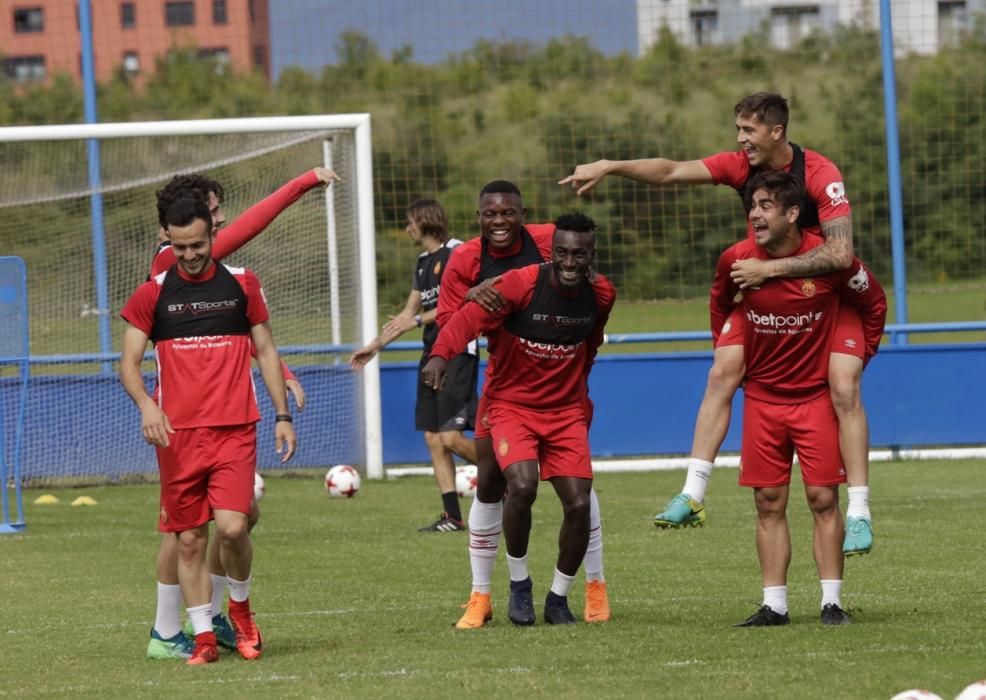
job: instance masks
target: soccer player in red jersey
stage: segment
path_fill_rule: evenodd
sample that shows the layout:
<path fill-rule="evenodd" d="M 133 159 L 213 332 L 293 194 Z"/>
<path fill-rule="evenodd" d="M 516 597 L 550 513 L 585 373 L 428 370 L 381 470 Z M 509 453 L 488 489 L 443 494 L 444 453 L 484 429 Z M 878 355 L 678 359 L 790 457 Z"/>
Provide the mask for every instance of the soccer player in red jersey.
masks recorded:
<path fill-rule="evenodd" d="M 268 323 L 268 313 L 258 279 L 248 270 L 216 264 L 212 257 L 212 216 L 202 200 L 183 199 L 168 209 L 165 221 L 177 263 L 139 287 L 120 314 L 129 323 L 124 335 L 120 366 L 122 384 L 141 412 L 144 439 L 156 447 L 161 480 L 160 531 L 175 533 L 179 543 L 179 582 L 195 635 L 195 648 L 187 663 L 194 665 L 218 661 L 216 637 L 212 629 L 211 588 L 206 553 L 210 515 L 224 544 L 221 551 L 230 586 L 230 616 L 236 635 L 237 649 L 244 658 L 255 659 L 262 654 L 262 636 L 254 623 L 249 601 L 252 549 L 247 528 L 256 464 L 256 423 L 259 417 L 251 370 L 251 340 L 266 387 L 276 410 L 275 445 L 284 462 L 294 454 L 296 444 L 279 357 Z M 154 343 L 158 383 L 153 397 L 147 393 L 140 368 L 148 339 Z"/>
<path fill-rule="evenodd" d="M 805 253 L 781 259 L 737 261 L 731 273 L 741 290 L 752 287 L 772 278 L 794 278 L 848 269 L 853 259 L 851 210 L 840 171 L 831 161 L 815 151 L 801 148 L 787 139 L 788 105 L 782 96 L 770 93 L 756 93 L 741 100 L 734 108 L 739 150 L 717 154 L 701 160 L 676 161 L 660 158 L 625 161 L 601 161 L 580 165 L 559 184 L 571 184 L 582 195 L 611 173 L 654 185 L 679 184 L 727 184 L 742 195 L 750 178 L 760 171 L 791 171 L 805 184 L 805 195 L 800 207 L 802 231 L 823 236 L 824 244 Z M 697 415 L 692 450 L 684 488 L 654 519 L 658 528 L 703 524 L 705 520 L 704 495 L 716 456 L 729 427 L 732 397 L 744 377 L 743 317 L 731 318 L 730 330 L 718 339 L 705 393 Z M 846 338 L 859 330 L 859 316 L 848 307 L 841 314 L 829 361 L 829 386 L 839 423 L 840 445 L 848 476 L 849 503 L 844 551 L 850 555 L 870 552 L 873 538 L 869 505 L 868 468 L 869 437 L 860 386 L 863 363 L 844 350 Z"/>
<path fill-rule="evenodd" d="M 481 235 L 459 246 L 451 257 L 443 278 L 437 313 L 439 327 L 445 324 L 466 301 L 474 301 L 492 313 L 502 306 L 503 300 L 495 283 L 506 271 L 550 260 L 555 224 L 525 224 L 525 210 L 520 191 L 514 183 L 499 180 L 488 183 L 480 192 L 477 215 Z M 456 625 L 460 630 L 482 627 L 491 615 L 490 588 L 493 568 L 499 544 L 506 482 L 497 464 L 490 435 L 490 417 L 481 396 L 477 413 L 478 418 L 474 435 L 477 455 L 478 486 L 469 514 L 469 547 L 472 578 L 472 592 L 465 612 Z M 603 569 L 602 527 L 598 499 L 593 489 L 590 494 L 591 529 L 589 546 L 585 556 L 586 592 L 584 618 L 592 623 L 609 620 L 610 611 Z M 492 375 L 495 339 L 490 339 L 487 379 Z M 586 408 L 591 411 L 591 401 Z"/>
<path fill-rule="evenodd" d="M 415 412 L 416 429 L 422 431 L 432 459 L 434 475 L 443 503 L 443 511 L 433 523 L 418 530 L 422 532 L 450 532 L 466 530 L 456 490 L 454 454 L 474 464 L 477 460 L 474 443 L 463 431 L 473 429 L 477 405 L 478 355 L 474 345 L 451 361 L 445 386 L 439 392 L 418 381 Z M 378 336 L 354 353 L 350 362 L 353 369 L 359 371 L 383 348 L 413 328 L 422 327 L 424 348 L 418 369 L 427 361 L 439 328 L 435 322 L 443 277 L 452 253 L 462 242 L 449 236 L 447 216 L 440 203 L 432 199 L 418 199 L 408 207 L 406 230 L 411 240 L 425 248 L 416 260 L 411 289 L 402 312 L 389 319 Z"/>
<path fill-rule="evenodd" d="M 205 201 L 209 209 L 216 238 L 212 253 L 217 260 L 236 251 L 267 227 L 276 216 L 305 193 L 316 187 L 327 187 L 340 178 L 329 169 L 317 167 L 293 179 L 256 205 L 248 209 L 230 227 L 224 227 L 226 220 L 222 207 L 225 195 L 222 184 L 206 176 L 195 173 L 174 176 L 164 187 L 156 192 L 156 204 L 160 226 L 158 236 L 159 245 L 152 266 L 152 273 L 164 271 L 175 259 L 167 233 L 165 215 L 170 206 L 181 199 L 190 198 Z M 181 594 L 177 579 L 178 547 L 176 537 L 162 536 L 156 564 L 157 582 L 157 599 L 155 621 L 148 644 L 147 657 L 153 659 L 187 658 L 193 646 L 190 639 L 181 631 L 180 618 Z M 221 646 L 235 650 L 235 633 L 222 612 L 226 586 L 226 577 L 220 554 L 220 538 L 214 538 L 210 543 L 207 556 L 213 585 L 212 607 L 214 628 Z M 286 386 L 292 394 L 299 409 L 304 409 L 305 397 L 302 385 L 286 365 L 282 363 Z M 259 519 L 260 510 L 254 501 L 247 521 L 251 531 Z"/>
<path fill-rule="evenodd" d="M 552 585 L 545 602 L 544 617 L 549 624 L 575 623 L 566 597 L 589 544 L 592 471 L 588 438 L 587 375 L 603 338 L 603 330 L 616 297 L 615 287 L 604 277 L 590 271 L 595 249 L 595 222 L 580 213 L 558 217 L 553 235 L 552 262 L 507 271 L 496 284 L 503 302 L 494 313 L 477 304 L 466 304 L 443 325 L 422 373 L 422 381 L 437 388 L 443 385 L 446 363 L 482 332 L 490 338 L 492 372 L 483 391 L 498 462 L 508 486 L 501 525 L 506 539 L 511 586 L 508 618 L 516 625 L 530 625 L 536 621 L 527 556 L 532 510 L 539 479 L 550 481 L 562 503 L 564 516 L 559 537 L 559 551 Z"/>
<path fill-rule="evenodd" d="M 763 603 L 756 613 L 737 626 L 788 624 L 787 573 L 792 553 L 786 517 L 793 453 L 797 451 L 808 503 L 814 519 L 814 554 L 822 589 L 821 621 L 826 624 L 846 624 L 852 621 L 840 603 L 844 556 L 841 546 L 844 530 L 839 511 L 839 486 L 846 478 L 839 447 L 838 425 L 827 384 L 832 338 L 839 333 L 839 306 L 855 307 L 862 323 L 842 352 L 850 352 L 864 365 L 877 351 L 883 333 L 887 307 L 882 287 L 856 257 L 848 269 L 812 277 L 771 279 L 744 290 L 738 307 L 734 299 L 742 287 L 731 275 L 737 261 L 767 262 L 804 254 L 825 245 L 819 236 L 802 232 L 798 224 L 803 191 L 801 180 L 789 173 L 773 171 L 758 173 L 749 184 L 750 222 L 755 236 L 729 247 L 720 258 L 709 299 L 713 332 L 719 338 L 738 311 L 745 319 L 743 342 L 746 360 L 742 450 L 739 484 L 753 488 L 758 515 L 757 546 L 763 581 Z"/>

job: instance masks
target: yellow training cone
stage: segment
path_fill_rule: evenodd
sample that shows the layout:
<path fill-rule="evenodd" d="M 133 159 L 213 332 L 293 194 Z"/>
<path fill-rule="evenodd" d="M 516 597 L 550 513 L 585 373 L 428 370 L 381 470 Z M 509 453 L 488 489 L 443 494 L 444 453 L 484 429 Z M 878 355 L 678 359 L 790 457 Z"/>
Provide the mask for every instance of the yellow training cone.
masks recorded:
<path fill-rule="evenodd" d="M 97 505 L 97 502 L 92 498 L 88 496 L 79 496 L 71 502 L 71 506 L 92 506 Z"/>
<path fill-rule="evenodd" d="M 58 498 L 51 494 L 43 494 L 37 498 L 34 502 L 34 504 L 45 505 L 53 504 L 57 504 L 60 502 Z"/>

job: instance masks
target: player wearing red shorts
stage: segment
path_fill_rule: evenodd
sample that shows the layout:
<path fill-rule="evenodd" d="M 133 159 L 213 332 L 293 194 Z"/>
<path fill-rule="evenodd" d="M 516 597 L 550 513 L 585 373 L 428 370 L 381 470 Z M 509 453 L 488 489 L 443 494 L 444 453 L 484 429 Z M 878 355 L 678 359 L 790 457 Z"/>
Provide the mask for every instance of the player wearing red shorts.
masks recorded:
<path fill-rule="evenodd" d="M 129 324 L 124 336 L 120 367 L 121 381 L 141 412 L 144 440 L 156 446 L 161 479 L 160 531 L 176 533 L 179 544 L 179 582 L 195 635 L 195 648 L 188 664 L 201 664 L 218 660 L 211 613 L 211 583 L 206 562 L 209 515 L 215 518 L 230 587 L 229 613 L 236 635 L 238 652 L 245 658 L 258 658 L 262 652 L 262 638 L 252 619 L 249 598 L 252 552 L 247 528 L 256 462 L 256 423 L 259 419 L 250 366 L 252 340 L 263 378 L 276 410 L 275 442 L 284 462 L 294 453 L 296 441 L 291 424 L 280 360 L 268 324 L 268 313 L 258 279 L 248 270 L 217 265 L 212 258 L 212 216 L 203 200 L 183 199 L 171 206 L 166 215 L 167 228 L 177 263 L 140 286 L 120 313 Z M 157 366 L 157 386 L 154 399 L 147 393 L 139 367 L 148 339 L 154 343 Z"/>
<path fill-rule="evenodd" d="M 443 278 L 436 319 L 441 328 L 466 301 L 474 301 L 493 313 L 504 303 L 494 282 L 507 271 L 550 260 L 554 224 L 524 224 L 525 211 L 520 191 L 514 183 L 500 180 L 489 183 L 481 189 L 477 214 L 481 235 L 459 246 L 451 257 Z M 464 613 L 456 625 L 460 630 L 482 627 L 492 614 L 490 595 L 492 572 L 499 544 L 506 482 L 497 464 L 490 436 L 490 418 L 483 396 L 478 407 L 475 434 L 478 474 L 478 487 L 468 515 L 470 564 L 472 577 L 472 591 Z M 593 489 L 590 494 L 590 540 L 584 563 L 586 582 L 584 618 L 591 623 L 609 620 L 610 611 L 603 569 L 602 527 L 598 499 Z M 494 347 L 491 343 L 486 373 L 487 379 L 492 375 Z"/>
<path fill-rule="evenodd" d="M 592 470 L 589 451 L 586 377 L 603 338 L 603 330 L 615 299 L 615 287 L 601 275 L 591 273 L 595 223 L 581 213 L 559 217 L 553 237 L 552 262 L 506 272 L 497 284 L 503 304 L 493 313 L 476 304 L 467 304 L 443 325 L 421 377 L 426 384 L 437 387 L 444 381 L 446 363 L 482 332 L 490 338 L 492 372 L 483 391 L 497 459 L 508 485 L 502 524 L 506 540 L 511 583 L 508 617 L 514 624 L 529 625 L 535 622 L 531 579 L 527 559 L 532 506 L 536 497 L 539 478 L 550 481 L 563 505 L 564 517 L 559 538 L 559 550 L 553 582 L 545 601 L 544 618 L 550 625 L 576 622 L 567 604 L 567 593 L 588 548 L 591 524 L 589 510 Z"/>
<path fill-rule="evenodd" d="M 217 181 L 197 173 L 176 175 L 161 189 L 156 192 L 156 204 L 159 223 L 158 246 L 151 268 L 152 275 L 167 270 L 176 260 L 167 236 L 165 216 L 171 205 L 183 198 L 201 199 L 208 205 L 216 238 L 213 247 L 214 259 L 219 260 L 239 249 L 261 232 L 285 209 L 314 187 L 326 187 L 339 179 L 335 173 L 323 167 L 316 167 L 291 180 L 262 201 L 248 209 L 229 226 L 224 226 L 226 219 L 223 211 L 224 189 Z M 151 631 L 146 654 L 149 659 L 189 658 L 194 644 L 181 629 L 180 614 L 181 594 L 177 576 L 178 558 L 178 543 L 175 537 L 163 535 L 156 560 L 157 588 L 155 623 Z M 212 608 L 213 624 L 220 645 L 235 650 L 235 634 L 223 612 L 226 587 L 226 574 L 221 562 L 219 537 L 210 542 L 207 557 L 213 588 Z M 303 409 L 305 401 L 304 390 L 296 376 L 282 363 L 286 386 L 293 396 L 299 409 Z M 260 510 L 254 501 L 248 519 L 248 526 L 251 531 L 259 520 Z"/>
<path fill-rule="evenodd" d="M 882 287 L 857 258 L 848 270 L 807 278 L 778 278 L 745 290 L 738 306 L 733 302 L 741 287 L 730 275 L 736 261 L 755 259 L 765 261 L 807 253 L 823 245 L 821 237 L 801 232 L 798 223 L 802 190 L 801 181 L 790 173 L 762 172 L 751 180 L 750 221 L 755 237 L 733 245 L 720 257 L 710 297 L 713 334 L 718 338 L 737 311 L 745 319 L 743 343 L 747 355 L 740 485 L 753 487 L 758 515 L 757 548 L 763 576 L 763 604 L 756 613 L 737 626 L 781 625 L 789 622 L 786 579 L 792 552 L 786 517 L 793 453 L 797 451 L 808 502 L 814 518 L 814 554 L 822 588 L 821 619 L 824 624 L 848 624 L 851 620 L 841 607 L 840 596 L 844 558 L 841 546 L 844 530 L 839 511 L 839 486 L 846 478 L 839 448 L 838 425 L 827 384 L 830 345 L 837 332 L 840 305 L 856 308 L 862 325 L 844 349 L 864 363 L 876 353 L 882 336 L 887 307 Z"/>
<path fill-rule="evenodd" d="M 614 174 L 655 185 L 676 184 L 727 184 L 743 195 L 748 180 L 759 171 L 790 171 L 805 183 L 806 195 L 801 204 L 801 229 L 807 233 L 820 233 L 826 241 L 807 253 L 782 259 L 738 261 L 730 273 L 741 289 L 757 286 L 771 277 L 796 278 L 847 269 L 853 260 L 851 211 L 840 172 L 832 162 L 820 154 L 787 141 L 788 106 L 785 98 L 773 93 L 756 93 L 741 100 L 734 108 L 739 150 L 692 161 L 675 161 L 659 158 L 625 161 L 600 161 L 579 166 L 559 184 L 572 184 L 581 195 L 594 187 L 605 175 Z M 704 495 L 716 455 L 728 431 L 732 399 L 744 376 L 741 317 L 730 324 L 737 334 L 727 334 L 717 343 L 706 389 L 697 417 L 690 460 L 684 489 L 653 520 L 658 527 L 700 526 L 705 523 Z M 868 481 L 868 428 L 861 397 L 862 362 L 833 346 L 829 361 L 829 388 L 839 421 L 840 446 L 847 470 L 849 486 L 849 504 L 844 551 L 848 554 L 866 554 L 873 547 Z M 859 320 L 853 316 L 843 320 L 843 324 L 858 329 Z"/>

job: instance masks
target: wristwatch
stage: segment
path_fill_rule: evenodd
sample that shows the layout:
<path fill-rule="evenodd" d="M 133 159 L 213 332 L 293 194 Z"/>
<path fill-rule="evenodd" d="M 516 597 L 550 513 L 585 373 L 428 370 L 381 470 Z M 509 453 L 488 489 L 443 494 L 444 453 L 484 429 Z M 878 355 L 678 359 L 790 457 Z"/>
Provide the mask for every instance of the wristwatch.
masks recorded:
<path fill-rule="evenodd" d="M 414 320 L 417 326 L 420 327 L 422 326 L 422 318 L 421 314 L 417 314 L 414 316 Z"/>

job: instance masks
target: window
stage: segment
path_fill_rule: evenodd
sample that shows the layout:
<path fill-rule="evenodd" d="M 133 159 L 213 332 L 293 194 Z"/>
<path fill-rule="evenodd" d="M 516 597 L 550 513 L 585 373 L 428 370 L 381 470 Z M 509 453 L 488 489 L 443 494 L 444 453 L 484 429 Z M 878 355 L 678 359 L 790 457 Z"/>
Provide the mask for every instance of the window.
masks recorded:
<path fill-rule="evenodd" d="M 165 19 L 166 25 L 170 27 L 183 26 L 191 26 L 195 24 L 195 4 L 191 1 L 172 2 L 165 3 Z"/>
<path fill-rule="evenodd" d="M 694 43 L 695 46 L 708 46 L 714 44 L 714 36 L 718 29 L 718 11 L 714 9 L 704 9 L 702 10 L 693 10 L 690 14 Z"/>
<path fill-rule="evenodd" d="M 46 75 L 45 56 L 35 55 L 30 56 L 8 57 L 4 62 L 5 73 L 9 78 L 18 83 L 22 83 L 45 80 Z"/>
<path fill-rule="evenodd" d="M 132 28 L 136 26 L 136 15 L 135 4 L 132 2 L 123 2 L 120 6 L 120 19 L 122 28 Z"/>
<path fill-rule="evenodd" d="M 44 14 L 42 8 L 37 7 L 35 8 L 21 8 L 13 10 L 14 26 L 15 33 L 34 33 L 43 32 L 44 28 Z"/>
<path fill-rule="evenodd" d="M 954 46 L 958 45 L 962 37 L 970 28 L 969 16 L 965 0 L 938 0 L 938 41 L 939 47 Z"/>
<path fill-rule="evenodd" d="M 124 74 L 129 78 L 135 77 L 140 71 L 140 61 L 138 53 L 133 51 L 128 51 L 123 53 L 122 66 Z"/>
<path fill-rule="evenodd" d="M 212 11 L 213 23 L 219 25 L 224 25 L 228 23 L 227 4 L 226 0 L 213 0 L 212 5 Z"/>
<path fill-rule="evenodd" d="M 222 75 L 226 73 L 230 58 L 228 48 L 221 47 L 215 48 L 207 48 L 199 49 L 198 56 L 202 59 L 213 60 L 215 63 L 215 71 L 217 75 Z"/>
<path fill-rule="evenodd" d="M 253 62 L 255 67 L 265 71 L 266 68 L 266 59 L 267 55 L 265 46 L 257 45 L 253 49 Z"/>
<path fill-rule="evenodd" d="M 818 6 L 782 6 L 772 8 L 770 26 L 771 44 L 774 48 L 783 49 L 795 48 L 801 41 L 809 36 L 821 26 L 820 17 L 820 11 Z"/>

